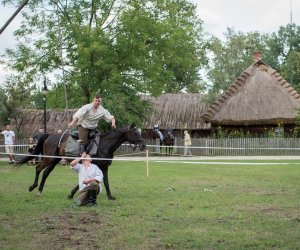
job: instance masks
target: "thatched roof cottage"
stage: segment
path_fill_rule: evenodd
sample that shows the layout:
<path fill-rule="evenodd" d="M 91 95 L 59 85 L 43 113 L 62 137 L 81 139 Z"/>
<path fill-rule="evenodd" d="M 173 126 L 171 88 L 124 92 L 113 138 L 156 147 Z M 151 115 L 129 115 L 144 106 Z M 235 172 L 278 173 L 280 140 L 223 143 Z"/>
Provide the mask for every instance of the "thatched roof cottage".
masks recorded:
<path fill-rule="evenodd" d="M 262 133 L 271 128 L 276 128 L 280 124 L 284 127 L 286 131 L 294 127 L 297 114 L 300 104 L 300 97 L 296 90 L 285 81 L 281 75 L 262 61 L 260 51 L 253 54 L 254 63 L 248 68 L 236 79 L 234 83 L 229 86 L 228 90 L 219 97 L 216 102 L 209 107 L 206 113 L 201 116 L 206 122 L 210 122 L 213 128 L 220 126 L 223 130 L 242 129 L 245 131 Z"/>
<path fill-rule="evenodd" d="M 180 137 L 185 129 L 189 130 L 193 136 L 199 136 L 208 135 L 210 132 L 210 123 L 206 123 L 201 117 L 206 111 L 209 105 L 203 102 L 203 95 L 199 93 L 178 93 L 174 94 L 163 94 L 156 98 L 149 96 L 142 96 L 143 99 L 150 101 L 153 105 L 153 112 L 149 116 L 148 121 L 143 124 L 143 130 L 152 130 L 157 121 L 160 125 L 161 130 L 165 130 L 169 127 L 173 129 L 174 133 Z"/>

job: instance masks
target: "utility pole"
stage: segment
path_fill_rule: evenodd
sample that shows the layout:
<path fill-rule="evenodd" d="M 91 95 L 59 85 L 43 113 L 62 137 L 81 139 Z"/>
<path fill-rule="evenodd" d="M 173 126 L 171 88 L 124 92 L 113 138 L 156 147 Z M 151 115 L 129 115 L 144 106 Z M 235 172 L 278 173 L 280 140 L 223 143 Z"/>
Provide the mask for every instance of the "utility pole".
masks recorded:
<path fill-rule="evenodd" d="M 292 50 L 292 46 L 291 42 L 293 34 L 293 25 L 292 10 L 292 0 L 290 0 L 290 51 Z M 290 84 L 293 85 L 293 69 L 290 69 Z"/>
<path fill-rule="evenodd" d="M 25 6 L 29 1 L 30 0 L 25 0 L 21 5 L 13 14 L 9 19 L 4 25 L 1 29 L 0 32 L 0 36 L 3 32 L 15 17 Z"/>
<path fill-rule="evenodd" d="M 290 0 L 290 20 L 291 26 L 293 22 L 292 13 L 292 0 Z"/>
<path fill-rule="evenodd" d="M 64 91 L 65 104 L 66 108 L 67 121 L 69 122 L 70 120 L 69 116 L 68 99 L 66 84 L 66 80 L 65 73 L 64 65 L 63 48 L 63 41 L 62 34 L 60 26 L 60 23 L 59 12 L 57 8 L 58 24 L 58 33 L 60 45 L 60 52 L 61 62 L 62 72 L 62 76 Z"/>

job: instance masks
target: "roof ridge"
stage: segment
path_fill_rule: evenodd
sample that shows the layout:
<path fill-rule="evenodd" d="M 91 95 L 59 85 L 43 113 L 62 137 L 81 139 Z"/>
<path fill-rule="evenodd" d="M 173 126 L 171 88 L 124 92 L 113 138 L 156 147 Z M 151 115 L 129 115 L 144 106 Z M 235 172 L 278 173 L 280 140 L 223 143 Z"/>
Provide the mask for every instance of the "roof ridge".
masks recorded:
<path fill-rule="evenodd" d="M 285 90 L 293 97 L 298 101 L 300 101 L 300 96 L 298 92 L 281 76 L 277 71 L 271 68 L 269 68 L 273 70 L 270 73 L 270 75 L 277 79 L 277 84 L 278 82 L 279 86 Z"/>
<path fill-rule="evenodd" d="M 254 65 L 252 65 L 245 70 L 242 73 L 233 83 L 229 85 L 228 89 L 219 97 L 217 99 L 207 110 L 207 112 L 200 117 L 204 118 L 202 119 L 207 122 L 211 117 L 225 105 L 228 99 L 232 97 L 235 93 L 243 87 L 248 76 L 251 75 L 250 71 L 249 69 Z"/>
<path fill-rule="evenodd" d="M 278 85 L 282 88 L 298 102 L 300 102 L 300 96 L 298 92 L 275 70 L 273 69 L 261 60 L 258 60 L 250 65 L 247 69 L 245 69 L 242 73 L 233 83 L 229 85 L 228 89 L 219 97 L 217 99 L 214 103 L 209 106 L 206 113 L 201 116 L 201 117 L 205 122 L 209 122 L 213 117 L 220 109 L 226 105 L 227 101 L 231 98 L 245 86 L 245 83 L 248 77 L 252 75 L 252 71 L 254 66 L 261 67 L 259 66 L 264 65 L 268 68 L 266 69 L 268 70 L 264 69 L 269 75 L 275 78 Z"/>

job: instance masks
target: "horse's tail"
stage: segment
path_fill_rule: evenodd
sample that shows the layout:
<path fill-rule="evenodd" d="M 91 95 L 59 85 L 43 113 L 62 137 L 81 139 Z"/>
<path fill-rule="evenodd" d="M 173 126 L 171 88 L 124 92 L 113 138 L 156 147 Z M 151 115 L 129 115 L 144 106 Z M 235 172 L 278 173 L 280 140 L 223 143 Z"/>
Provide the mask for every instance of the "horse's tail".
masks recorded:
<path fill-rule="evenodd" d="M 43 146 L 44 142 L 47 138 L 50 135 L 48 134 L 43 134 L 39 139 L 36 146 L 35 147 L 32 153 L 32 155 L 38 155 L 43 152 Z M 27 156 L 23 157 L 20 161 L 18 161 L 16 165 L 18 165 L 20 166 L 26 163 L 36 157 L 37 156 Z"/>

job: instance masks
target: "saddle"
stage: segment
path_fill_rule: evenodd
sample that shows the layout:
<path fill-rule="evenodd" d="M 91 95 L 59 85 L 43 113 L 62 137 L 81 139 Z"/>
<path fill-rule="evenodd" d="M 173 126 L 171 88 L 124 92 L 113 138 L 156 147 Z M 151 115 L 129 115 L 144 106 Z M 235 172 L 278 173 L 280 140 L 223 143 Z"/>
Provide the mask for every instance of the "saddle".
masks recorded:
<path fill-rule="evenodd" d="M 88 139 L 89 141 L 97 136 L 96 135 L 96 134 L 100 134 L 100 132 L 99 131 L 91 130 L 90 131 L 88 137 Z M 79 140 L 79 134 L 78 130 L 73 130 L 75 131 L 71 131 L 70 135 L 73 139 L 78 140 Z"/>
<path fill-rule="evenodd" d="M 79 157 L 80 155 L 80 148 L 79 135 L 78 131 L 72 131 L 68 137 L 65 149 L 65 155 L 71 157 Z M 97 155 L 97 151 L 99 146 L 100 140 L 100 133 L 99 131 L 91 130 L 88 137 L 88 145 L 86 150 L 90 156 L 94 156 Z"/>

